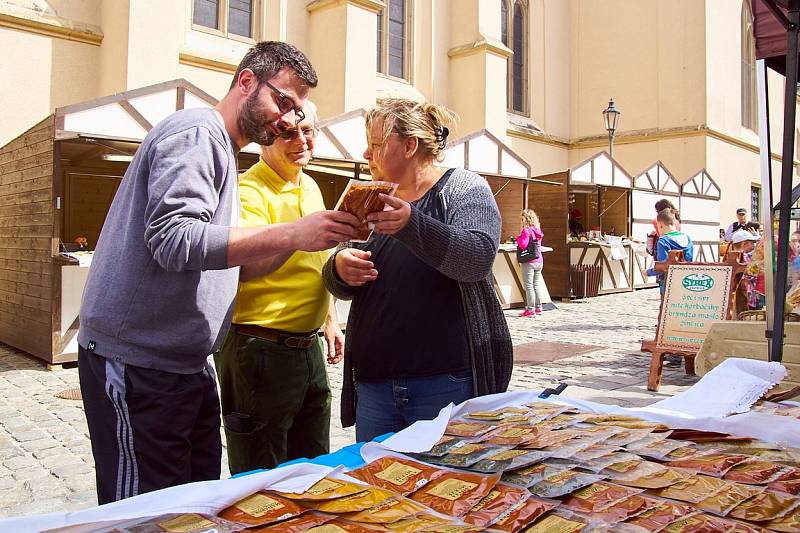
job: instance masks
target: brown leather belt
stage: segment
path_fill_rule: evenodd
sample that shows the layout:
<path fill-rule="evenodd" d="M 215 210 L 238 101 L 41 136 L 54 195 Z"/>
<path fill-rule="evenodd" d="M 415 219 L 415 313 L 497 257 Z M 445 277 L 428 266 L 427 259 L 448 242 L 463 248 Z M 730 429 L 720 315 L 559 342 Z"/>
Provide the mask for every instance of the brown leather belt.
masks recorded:
<path fill-rule="evenodd" d="M 253 337 L 283 345 L 287 347 L 298 349 L 307 349 L 314 345 L 317 340 L 317 332 L 301 333 L 295 333 L 282 331 L 249 324 L 233 324 L 234 330 L 237 334 Z"/>

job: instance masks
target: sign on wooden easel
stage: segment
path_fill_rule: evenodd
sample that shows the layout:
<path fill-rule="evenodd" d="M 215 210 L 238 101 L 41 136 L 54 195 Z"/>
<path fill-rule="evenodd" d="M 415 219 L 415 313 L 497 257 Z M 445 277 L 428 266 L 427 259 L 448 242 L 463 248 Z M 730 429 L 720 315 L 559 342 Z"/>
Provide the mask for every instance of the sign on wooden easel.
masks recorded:
<path fill-rule="evenodd" d="M 662 300 L 655 340 L 642 340 L 641 350 L 652 354 L 647 387 L 650 391 L 658 391 L 663 369 L 664 356 L 670 353 L 684 358 L 687 374 L 694 374 L 694 359 L 710 329 L 713 322 L 728 319 L 735 288 L 733 280 L 744 271 L 745 265 L 739 261 L 739 252 L 729 252 L 724 261 L 712 263 L 682 263 L 683 252 L 672 250 L 666 260 L 655 264 L 655 270 L 666 273 L 664 294 Z"/>
<path fill-rule="evenodd" d="M 725 320 L 728 313 L 733 270 L 732 266 L 716 264 L 673 264 L 668 267 L 665 284 L 665 291 L 660 313 L 656 344 L 659 348 L 698 352 L 714 321 Z"/>

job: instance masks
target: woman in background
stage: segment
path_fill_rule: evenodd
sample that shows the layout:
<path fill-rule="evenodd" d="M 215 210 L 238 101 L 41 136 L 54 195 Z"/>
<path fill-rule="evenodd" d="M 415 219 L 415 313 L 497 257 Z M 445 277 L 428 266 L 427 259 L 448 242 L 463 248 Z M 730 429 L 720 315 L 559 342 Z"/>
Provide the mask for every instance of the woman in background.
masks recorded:
<path fill-rule="evenodd" d="M 520 216 L 522 227 L 521 233 L 516 239 L 518 249 L 526 250 L 532 240 L 538 242 L 538 255 L 534 258 L 520 264 L 525 290 L 526 306 L 520 317 L 533 317 L 542 313 L 542 297 L 538 283 L 543 269 L 543 256 L 541 249 L 543 234 L 537 214 L 533 210 L 525 209 Z"/>

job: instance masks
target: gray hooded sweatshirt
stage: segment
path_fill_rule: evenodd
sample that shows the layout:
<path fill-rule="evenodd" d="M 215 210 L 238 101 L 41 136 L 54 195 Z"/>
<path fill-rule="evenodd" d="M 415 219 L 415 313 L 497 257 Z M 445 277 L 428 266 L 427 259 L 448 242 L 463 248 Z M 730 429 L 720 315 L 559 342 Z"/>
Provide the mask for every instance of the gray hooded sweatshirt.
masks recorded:
<path fill-rule="evenodd" d="M 134 366 L 187 374 L 202 371 L 208 355 L 218 347 L 229 328 L 240 269 L 227 267 L 228 228 L 238 221 L 238 191 L 235 146 L 212 109 L 190 109 L 177 112 L 163 120 L 148 133 L 125 174 L 111 206 L 96 247 L 81 305 L 78 343 L 99 355 Z"/>

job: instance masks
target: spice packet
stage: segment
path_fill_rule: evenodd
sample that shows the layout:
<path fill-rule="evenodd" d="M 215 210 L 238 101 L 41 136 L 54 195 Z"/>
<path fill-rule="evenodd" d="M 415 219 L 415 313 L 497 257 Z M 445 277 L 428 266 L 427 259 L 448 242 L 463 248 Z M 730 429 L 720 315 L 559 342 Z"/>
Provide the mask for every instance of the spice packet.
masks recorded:
<path fill-rule="evenodd" d="M 136 519 L 123 525 L 118 526 L 113 530 L 120 533 L 231 533 L 243 530 L 247 526 L 243 524 L 237 524 L 229 522 L 219 517 L 195 513 L 173 513 L 155 517 L 146 518 L 141 520 Z"/>
<path fill-rule="evenodd" d="M 505 445 L 516 446 L 530 440 L 550 432 L 546 429 L 534 426 L 520 426 L 512 425 L 507 427 L 501 427 L 484 440 L 485 443 L 495 445 Z"/>
<path fill-rule="evenodd" d="M 663 441 L 667 439 L 666 433 L 653 433 L 651 430 L 646 435 L 642 435 L 636 440 L 625 445 L 625 448 L 631 451 L 644 448 Z M 605 442 L 610 445 L 615 444 L 615 442 Z M 608 441 L 613 441 L 613 438 Z"/>
<path fill-rule="evenodd" d="M 599 481 L 573 492 L 562 500 L 562 504 L 566 507 L 574 511 L 588 513 L 592 513 L 604 510 L 629 497 L 643 492 L 642 490 L 613 484 L 603 481 Z"/>
<path fill-rule="evenodd" d="M 664 488 L 679 482 L 688 478 L 690 474 L 652 462 L 647 461 L 643 461 L 634 468 L 622 474 L 609 474 L 609 478 L 616 483 L 628 486 L 641 488 L 656 489 Z"/>
<path fill-rule="evenodd" d="M 587 522 L 571 514 L 568 516 L 552 511 L 550 511 L 532 524 L 522 531 L 525 533 L 577 533 L 582 531 L 587 526 Z"/>
<path fill-rule="evenodd" d="M 585 450 L 593 446 L 599 442 L 601 438 L 594 436 L 587 436 L 572 439 L 564 443 L 558 445 L 543 447 L 542 451 L 549 453 L 552 458 L 568 459 L 573 457 L 580 452 Z"/>
<path fill-rule="evenodd" d="M 438 524 L 429 526 L 421 530 L 422 532 L 437 533 L 479 533 L 484 530 L 479 527 L 464 524 L 456 522 L 451 522 L 446 524 Z"/>
<path fill-rule="evenodd" d="M 768 483 L 768 487 L 773 490 L 779 491 L 794 495 L 800 495 L 800 469 L 791 468 L 777 477 L 772 481 Z"/>
<path fill-rule="evenodd" d="M 292 500 L 311 501 L 334 499 L 365 491 L 367 487 L 343 480 L 326 477 L 316 483 L 311 487 L 302 493 L 272 492 L 284 498 Z"/>
<path fill-rule="evenodd" d="M 796 467 L 800 467 L 800 450 L 794 449 L 784 449 L 780 450 L 766 449 L 753 449 L 749 450 L 742 450 L 742 452 L 750 454 L 762 459 L 780 463 L 790 466 Z"/>
<path fill-rule="evenodd" d="M 700 475 L 693 475 L 688 478 L 673 484 L 665 488 L 656 490 L 655 494 L 659 496 L 685 502 L 693 503 L 697 503 L 706 499 L 720 491 L 726 486 L 726 482 L 717 478 Z"/>
<path fill-rule="evenodd" d="M 523 468 L 504 472 L 502 476 L 502 481 L 508 483 L 527 488 L 541 481 L 546 478 L 561 472 L 574 468 L 576 464 L 555 464 L 539 463 Z"/>
<path fill-rule="evenodd" d="M 410 498 L 438 512 L 451 516 L 461 517 L 476 505 L 482 498 L 486 496 L 499 480 L 499 474 L 489 476 L 471 473 L 451 471 L 441 475 L 424 487 L 411 494 Z"/>
<path fill-rule="evenodd" d="M 348 472 L 349 475 L 371 485 L 406 495 L 422 487 L 438 476 L 443 475 L 446 471 L 410 459 L 393 456 L 384 456 L 358 469 Z"/>
<path fill-rule="evenodd" d="M 537 496 L 551 498 L 564 495 L 603 479 L 603 476 L 593 474 L 589 474 L 572 470 L 567 470 L 550 476 L 530 487 L 531 492 Z"/>
<path fill-rule="evenodd" d="M 785 466 L 768 461 L 756 460 L 741 463 L 732 467 L 724 476 L 724 479 L 741 483 L 756 484 L 765 484 L 775 480 L 781 476 L 785 471 Z"/>
<path fill-rule="evenodd" d="M 648 429 L 652 431 L 667 431 L 668 429 L 665 425 L 625 415 L 607 414 L 605 415 L 593 415 L 585 418 L 585 422 L 598 425 L 615 426 L 630 429 Z"/>
<path fill-rule="evenodd" d="M 479 422 L 470 422 L 462 420 L 451 420 L 448 424 L 445 430 L 445 434 L 447 435 L 463 437 L 478 437 L 497 428 L 497 425 L 490 424 Z"/>
<path fill-rule="evenodd" d="M 333 520 L 307 530 L 308 533 L 366 533 L 383 532 L 386 530 L 379 526 L 373 524 L 355 523 L 339 518 L 334 518 Z"/>
<path fill-rule="evenodd" d="M 521 501 L 510 508 L 493 521 L 487 531 L 497 532 L 512 533 L 520 530 L 537 519 L 545 513 L 557 507 L 560 503 L 556 500 L 547 500 L 531 496 L 525 500 Z"/>
<path fill-rule="evenodd" d="M 739 504 L 759 494 L 765 490 L 763 487 L 749 486 L 741 483 L 729 482 L 724 488 L 715 494 L 695 504 L 698 509 L 718 515 L 724 516 Z"/>
<path fill-rule="evenodd" d="M 493 411 L 478 411 L 470 413 L 463 415 L 463 418 L 467 420 L 476 420 L 484 422 L 496 422 L 502 420 L 504 417 L 504 412 L 501 410 L 495 410 Z"/>
<path fill-rule="evenodd" d="M 367 219 L 367 215 L 385 210 L 385 203 L 378 198 L 381 193 L 391 196 L 395 194 L 398 184 L 384 181 L 370 181 L 350 179 L 345 189 L 339 199 L 334 209 L 339 211 L 343 211 L 353 214 L 361 223 L 358 230 L 357 237 L 353 242 L 367 242 L 372 232 Z"/>
<path fill-rule="evenodd" d="M 516 470 L 532 464 L 537 463 L 549 457 L 548 453 L 537 450 L 511 449 L 506 449 L 487 456 L 469 467 L 471 470 L 486 473 L 502 472 L 508 470 Z"/>
<path fill-rule="evenodd" d="M 368 486 L 365 491 L 336 499 L 317 502 L 305 502 L 304 506 L 314 509 L 321 512 L 337 514 L 356 512 L 372 508 L 381 503 L 395 496 L 394 492 L 384 489 L 372 486 Z"/>
<path fill-rule="evenodd" d="M 800 530 L 800 508 L 797 508 L 780 518 L 771 520 L 763 524 L 765 528 L 769 529 L 770 531 L 774 531 L 791 533 L 795 533 Z"/>
<path fill-rule="evenodd" d="M 640 443 L 633 443 L 627 446 L 626 448 L 633 453 L 656 460 L 664 460 L 668 454 L 680 448 L 684 448 L 686 444 L 682 441 L 676 441 L 667 439 L 650 442 L 644 445 L 640 445 Z"/>
<path fill-rule="evenodd" d="M 592 513 L 593 518 L 607 524 L 614 524 L 639 515 L 647 511 L 660 505 L 661 501 L 641 494 L 636 494 L 623 499 L 602 511 L 597 511 Z"/>
<path fill-rule="evenodd" d="M 599 444 L 594 444 L 589 447 L 574 454 L 573 458 L 581 463 L 585 463 L 592 460 L 608 456 L 618 451 L 618 447 L 607 446 Z"/>
<path fill-rule="evenodd" d="M 304 532 L 316 526 L 321 525 L 334 519 L 334 516 L 313 511 L 309 511 L 297 517 L 263 527 L 249 528 L 246 533 L 299 533 Z"/>
<path fill-rule="evenodd" d="M 594 473 L 598 473 L 604 470 L 609 469 L 618 465 L 618 473 L 623 473 L 636 467 L 643 460 L 637 455 L 624 452 L 612 452 L 612 453 L 598 457 L 589 460 L 581 461 L 580 468 L 588 470 Z M 625 468 L 627 465 L 627 471 Z"/>
<path fill-rule="evenodd" d="M 466 438 L 444 435 L 430 450 L 417 454 L 418 456 L 425 457 L 440 457 L 445 455 L 454 447 L 461 446 L 469 442 Z"/>
<path fill-rule="evenodd" d="M 222 519 L 249 525 L 265 525 L 295 517 L 306 511 L 302 506 L 291 500 L 264 491 L 260 491 L 238 501 L 231 506 L 221 511 L 219 515 Z"/>
<path fill-rule="evenodd" d="M 654 532 L 659 531 L 671 523 L 679 519 L 690 516 L 699 512 L 695 508 L 690 505 L 682 503 L 665 501 L 659 501 L 658 505 L 628 520 L 627 523 L 640 527 L 648 531 Z"/>
<path fill-rule="evenodd" d="M 604 444 L 612 446 L 626 446 L 630 444 L 638 442 L 653 435 L 652 431 L 649 429 L 632 429 L 620 428 L 621 430 L 610 437 L 604 440 Z M 658 439 L 665 438 L 658 433 Z"/>
<path fill-rule="evenodd" d="M 579 414 L 574 414 L 562 413 L 551 417 L 540 423 L 540 425 L 553 429 L 562 429 L 577 425 L 585 420 L 585 419 L 591 415 L 585 413 Z"/>
<path fill-rule="evenodd" d="M 753 522 L 760 522 L 773 520 L 784 516 L 799 506 L 800 506 L 800 498 L 786 494 L 776 492 L 766 491 L 742 503 L 729 512 L 731 517 Z"/>
<path fill-rule="evenodd" d="M 716 453 L 711 453 L 707 454 L 697 455 L 689 458 L 669 462 L 670 466 L 684 468 L 692 470 L 708 475 L 719 477 L 723 476 L 726 472 L 734 466 L 751 458 L 747 455 Z"/>
<path fill-rule="evenodd" d="M 463 516 L 463 521 L 471 525 L 483 527 L 495 522 L 500 516 L 510 511 L 512 507 L 525 502 L 530 497 L 530 493 L 526 489 L 508 484 L 498 483 L 473 507 Z"/>
<path fill-rule="evenodd" d="M 391 523 L 403 519 L 405 519 L 427 510 L 425 507 L 407 498 L 400 496 L 394 496 L 368 509 L 353 513 L 347 513 L 341 516 L 347 519 L 355 522 L 376 524 Z"/>
<path fill-rule="evenodd" d="M 671 461 L 690 458 L 703 452 L 692 446 L 681 446 L 669 452 L 664 456 L 662 460 L 667 461 Z"/>
<path fill-rule="evenodd" d="M 611 475 L 616 474 L 623 474 L 631 471 L 637 468 L 644 460 L 637 455 L 624 453 L 625 456 L 630 455 L 630 457 L 618 462 L 614 462 L 605 468 L 603 473 Z"/>
<path fill-rule="evenodd" d="M 569 430 L 547 430 L 519 442 L 515 447 L 529 449 L 542 449 L 548 447 L 558 446 L 578 436 L 577 432 Z"/>
<path fill-rule="evenodd" d="M 726 533 L 730 531 L 731 527 L 729 523 L 718 517 L 701 513 L 681 518 L 671 523 L 661 530 L 664 533 Z"/>
<path fill-rule="evenodd" d="M 390 531 L 401 533 L 414 533 L 423 530 L 428 527 L 432 526 L 449 524 L 450 520 L 427 513 L 422 513 L 417 515 L 394 522 L 383 524 L 383 527 Z"/>
<path fill-rule="evenodd" d="M 489 455 L 498 453 L 510 449 L 506 447 L 491 446 L 480 443 L 468 443 L 462 446 L 452 448 L 447 455 L 440 457 L 431 457 L 426 459 L 429 463 L 460 468 L 466 468 L 473 465 Z"/>

